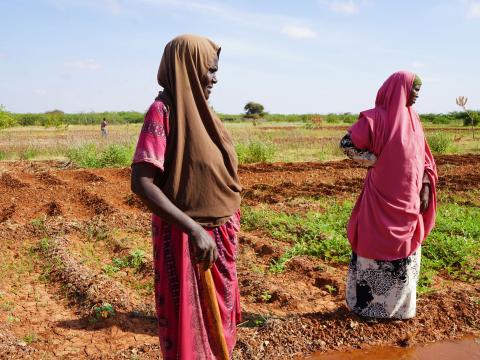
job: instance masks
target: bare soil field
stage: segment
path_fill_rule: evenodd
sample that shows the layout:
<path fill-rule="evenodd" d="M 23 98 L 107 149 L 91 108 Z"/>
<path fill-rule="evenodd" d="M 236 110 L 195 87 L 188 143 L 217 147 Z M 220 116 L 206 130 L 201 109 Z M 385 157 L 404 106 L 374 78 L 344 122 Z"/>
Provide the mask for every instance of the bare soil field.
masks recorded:
<path fill-rule="evenodd" d="M 0 359 L 159 359 L 152 287 L 153 278 L 150 252 L 150 213 L 129 190 L 130 169 L 78 169 L 62 162 L 46 161 L 0 162 Z M 276 273 L 263 270 L 283 253 L 288 244 L 272 239 L 265 231 L 241 232 L 238 262 L 238 273 L 242 298 L 243 322 L 239 328 L 235 359 L 288 359 L 307 355 L 315 351 L 344 350 L 380 345 L 405 346 L 461 337 L 469 334 L 480 335 L 480 284 L 454 281 L 446 275 L 436 276 L 434 290 L 418 298 L 418 317 L 405 321 L 365 321 L 349 313 L 344 302 L 346 266 L 307 256 L 297 257 L 287 263 L 287 271 Z M 347 160 L 327 163 L 282 163 L 245 165 L 240 168 L 244 205 L 255 206 L 261 204 L 290 213 L 315 210 L 316 204 L 301 199 L 329 196 L 339 200 L 354 199 L 361 189 L 366 170 Z M 480 155 L 445 155 L 436 157 L 440 175 L 439 194 L 480 207 Z"/>

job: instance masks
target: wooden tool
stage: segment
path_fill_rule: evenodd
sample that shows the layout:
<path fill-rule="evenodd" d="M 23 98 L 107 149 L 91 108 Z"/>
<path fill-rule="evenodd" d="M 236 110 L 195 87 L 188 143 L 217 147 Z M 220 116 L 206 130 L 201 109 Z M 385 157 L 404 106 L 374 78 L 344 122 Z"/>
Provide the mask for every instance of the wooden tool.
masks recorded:
<path fill-rule="evenodd" d="M 207 303 L 211 311 L 210 312 L 212 315 L 214 338 L 221 353 L 219 354 L 221 360 L 229 360 L 229 354 L 223 331 L 223 327 L 217 299 L 216 294 L 215 287 L 210 269 L 204 270 L 200 266 L 200 274 L 204 289 L 206 289 Z"/>

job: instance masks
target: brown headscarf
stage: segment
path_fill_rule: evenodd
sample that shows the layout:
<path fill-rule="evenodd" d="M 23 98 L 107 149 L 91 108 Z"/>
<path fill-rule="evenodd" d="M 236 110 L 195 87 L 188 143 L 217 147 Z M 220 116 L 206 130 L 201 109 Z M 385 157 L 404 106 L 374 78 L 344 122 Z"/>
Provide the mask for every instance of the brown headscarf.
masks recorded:
<path fill-rule="evenodd" d="M 157 81 L 165 90 L 158 95 L 171 108 L 170 119 L 170 129 L 165 162 L 165 170 L 158 182 L 162 190 L 173 203 L 188 215 L 204 226 L 217 226 L 225 223 L 240 206 L 240 186 L 237 174 L 237 158 L 232 141 L 223 124 L 209 106 L 203 92 L 202 79 L 220 52 L 220 47 L 206 38 L 193 35 L 182 35 L 170 41 L 165 48 L 158 71 Z"/>

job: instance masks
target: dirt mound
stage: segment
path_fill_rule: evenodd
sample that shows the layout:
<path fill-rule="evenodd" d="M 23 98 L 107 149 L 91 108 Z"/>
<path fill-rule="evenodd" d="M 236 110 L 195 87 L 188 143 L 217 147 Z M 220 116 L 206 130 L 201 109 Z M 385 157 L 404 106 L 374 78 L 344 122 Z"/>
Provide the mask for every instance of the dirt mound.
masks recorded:
<path fill-rule="evenodd" d="M 0 211 L 0 223 L 10 219 L 15 212 L 16 207 L 15 204 L 13 204 L 8 207 L 5 208 Z"/>
<path fill-rule="evenodd" d="M 82 170 L 75 173 L 75 179 L 84 182 L 105 182 L 105 178 L 92 172 Z"/>
<path fill-rule="evenodd" d="M 82 203 L 93 211 L 97 215 L 108 215 L 116 210 L 110 205 L 102 198 L 101 198 L 95 194 L 89 192 L 85 189 L 82 189 L 79 193 L 79 198 Z"/>
<path fill-rule="evenodd" d="M 3 173 L 0 178 L 0 182 L 2 185 L 12 189 L 17 189 L 27 187 L 29 186 L 25 183 L 14 177 L 8 173 Z"/>
<path fill-rule="evenodd" d="M 46 212 L 48 216 L 57 216 L 62 215 L 62 212 L 61 207 L 57 202 L 53 201 L 50 201 L 46 206 Z"/>
<path fill-rule="evenodd" d="M 36 176 L 38 179 L 47 185 L 54 186 L 60 185 L 64 185 L 66 183 L 65 182 L 59 179 L 48 171 L 44 171 L 37 173 Z"/>

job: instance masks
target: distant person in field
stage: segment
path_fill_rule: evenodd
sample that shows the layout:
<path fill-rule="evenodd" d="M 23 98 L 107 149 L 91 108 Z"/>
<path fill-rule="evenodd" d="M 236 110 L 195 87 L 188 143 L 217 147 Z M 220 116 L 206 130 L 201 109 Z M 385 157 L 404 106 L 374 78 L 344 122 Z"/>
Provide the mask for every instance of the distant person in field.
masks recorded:
<path fill-rule="evenodd" d="M 107 131 L 107 127 L 108 123 L 106 119 L 107 118 L 103 118 L 102 122 L 101 123 L 101 134 L 103 138 L 106 138 L 108 134 Z"/>
<path fill-rule="evenodd" d="M 239 289 L 237 280 L 235 263 L 238 231 L 240 226 L 240 187 L 237 171 L 237 158 L 231 138 L 223 124 L 210 107 L 208 101 L 212 88 L 216 84 L 220 47 L 207 38 L 193 35 L 183 35 L 173 39 L 166 45 L 158 71 L 158 82 L 163 88 L 145 115 L 133 161 L 131 183 L 132 189 L 153 212 L 152 225 L 155 283 L 156 310 L 158 318 L 160 342 L 164 359 L 216 359 L 220 350 L 211 335 L 212 323 L 205 302 L 205 291 L 199 277 L 200 266 L 204 268 L 211 267 L 223 324 L 223 329 L 229 352 L 233 350 L 236 337 L 236 326 L 240 319 Z"/>
<path fill-rule="evenodd" d="M 437 175 L 436 166 L 417 113 L 413 107 L 421 87 L 421 79 L 413 73 L 401 71 L 393 74 L 386 80 L 377 93 L 375 108 L 361 112 L 359 118 L 341 141 L 340 145 L 349 157 L 369 166 L 363 189 L 353 209 L 348 225 L 348 238 L 353 250 L 348 272 L 346 299 L 348 307 L 358 315 L 371 318 L 385 318 L 408 319 L 416 315 L 416 290 L 420 269 L 421 245 L 434 226 L 436 209 L 436 189 Z"/>

